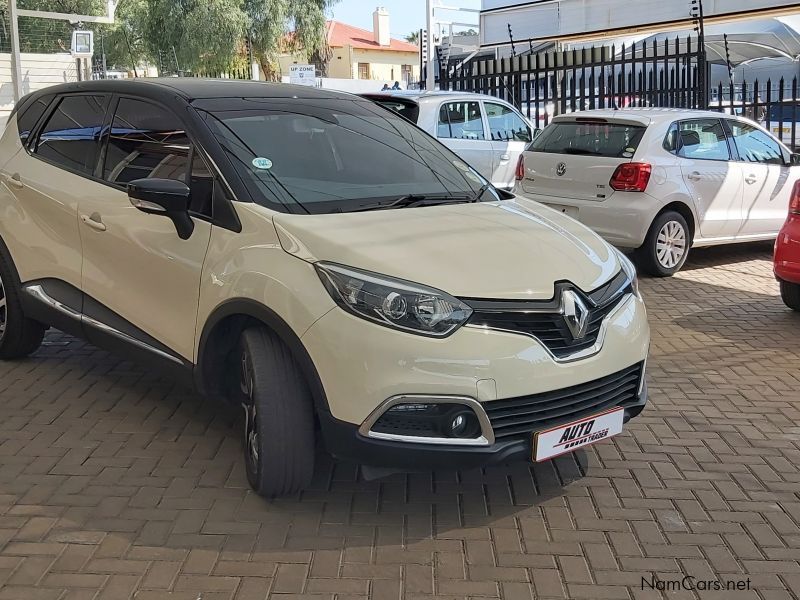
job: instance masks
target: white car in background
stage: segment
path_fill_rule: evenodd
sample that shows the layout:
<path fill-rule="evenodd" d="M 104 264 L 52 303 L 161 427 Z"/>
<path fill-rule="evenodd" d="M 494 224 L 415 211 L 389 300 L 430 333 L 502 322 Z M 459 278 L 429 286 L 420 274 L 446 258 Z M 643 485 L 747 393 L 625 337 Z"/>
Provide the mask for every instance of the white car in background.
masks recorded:
<path fill-rule="evenodd" d="M 775 239 L 786 217 L 791 193 L 800 172 L 794 165 L 799 158 L 764 129 L 752 121 L 716 112 L 648 108 L 589 111 L 558 116 L 525 151 L 518 166 L 517 192 L 556 209 L 586 224 L 614 245 L 635 251 L 642 269 L 656 276 L 670 276 L 682 267 L 692 246 Z"/>
<path fill-rule="evenodd" d="M 534 137 L 536 129 L 515 107 L 504 101 L 487 95 L 455 92 L 428 92 L 388 91 L 379 93 L 362 94 L 362 96 L 399 113 L 436 138 L 492 183 L 496 187 L 507 190 L 513 188 L 515 180 L 515 169 L 521 154 Z"/>

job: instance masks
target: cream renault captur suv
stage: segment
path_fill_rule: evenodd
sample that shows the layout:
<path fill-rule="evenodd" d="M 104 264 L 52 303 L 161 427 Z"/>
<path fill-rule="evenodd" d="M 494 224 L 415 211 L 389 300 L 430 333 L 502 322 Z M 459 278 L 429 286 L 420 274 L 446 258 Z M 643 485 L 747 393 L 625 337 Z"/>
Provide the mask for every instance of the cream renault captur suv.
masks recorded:
<path fill-rule="evenodd" d="M 623 423 L 643 410 L 649 329 L 633 266 L 585 226 L 536 203 L 498 191 L 450 151 L 403 118 L 356 96 L 305 88 L 247 82 L 171 79 L 143 81 L 100 81 L 54 86 L 27 96 L 17 106 L 0 141 L 0 357 L 13 360 L 36 350 L 48 325 L 141 360 L 172 368 L 204 393 L 242 404 L 245 410 L 244 454 L 248 478 L 256 491 L 269 497 L 301 489 L 311 480 L 317 439 L 333 454 L 367 464 L 397 467 L 456 468 L 516 460 L 541 461 L 620 433 Z"/>

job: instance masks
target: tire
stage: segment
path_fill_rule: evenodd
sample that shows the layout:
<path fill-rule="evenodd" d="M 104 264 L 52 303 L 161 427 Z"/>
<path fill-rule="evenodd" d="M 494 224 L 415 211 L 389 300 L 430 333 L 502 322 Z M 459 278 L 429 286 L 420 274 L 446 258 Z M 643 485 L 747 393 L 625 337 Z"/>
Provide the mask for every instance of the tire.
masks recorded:
<path fill-rule="evenodd" d="M 244 445 L 244 456 L 248 480 L 253 489 L 261 496 L 276 497 L 298 492 L 310 484 L 314 469 L 315 445 L 313 399 L 300 368 L 288 348 L 275 334 L 265 327 L 257 326 L 246 329 L 241 335 L 239 349 L 240 386 L 245 410 Z"/>
<path fill-rule="evenodd" d="M 1 241 L 0 243 L 0 360 L 9 360 L 22 358 L 27 356 L 39 348 L 43 339 L 46 327 L 40 323 L 25 317 L 20 298 L 21 294 L 21 286 L 10 256 Z"/>
<path fill-rule="evenodd" d="M 646 273 L 656 277 L 670 277 L 680 270 L 688 257 L 691 244 L 691 234 L 687 223 L 683 216 L 673 211 L 667 211 L 657 216 L 649 230 L 644 243 L 636 252 L 636 258 L 639 265 Z"/>
<path fill-rule="evenodd" d="M 781 296 L 786 306 L 796 311 L 800 311 L 800 284 L 783 281 L 780 281 Z"/>

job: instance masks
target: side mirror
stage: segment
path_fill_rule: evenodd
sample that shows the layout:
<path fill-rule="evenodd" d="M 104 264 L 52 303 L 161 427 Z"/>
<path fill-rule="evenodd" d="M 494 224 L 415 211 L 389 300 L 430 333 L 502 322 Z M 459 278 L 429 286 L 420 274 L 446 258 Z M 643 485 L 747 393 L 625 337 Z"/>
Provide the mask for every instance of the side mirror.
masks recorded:
<path fill-rule="evenodd" d="M 535 140 L 540 136 L 543 131 L 544 130 L 540 128 L 536 128 L 533 132 L 533 140 Z"/>
<path fill-rule="evenodd" d="M 795 166 L 800 165 L 800 154 L 796 153 L 794 153 L 790 155 L 790 164 L 791 166 Z"/>
<path fill-rule="evenodd" d="M 133 180 L 127 184 L 128 194 L 131 204 L 139 210 L 148 214 L 162 215 L 172 220 L 181 239 L 186 240 L 193 234 L 194 223 L 189 214 L 190 189 L 185 183 L 175 180 L 154 178 Z"/>

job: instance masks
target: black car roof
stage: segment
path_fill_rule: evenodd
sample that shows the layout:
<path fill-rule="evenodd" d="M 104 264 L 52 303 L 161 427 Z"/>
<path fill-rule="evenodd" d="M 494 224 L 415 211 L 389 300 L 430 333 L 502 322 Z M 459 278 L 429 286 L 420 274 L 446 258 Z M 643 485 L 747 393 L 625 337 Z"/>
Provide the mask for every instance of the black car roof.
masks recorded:
<path fill-rule="evenodd" d="M 142 78 L 107 80 L 95 80 L 62 84 L 48 87 L 32 93 L 31 98 L 43 95 L 88 92 L 119 93 L 123 94 L 127 93 L 155 99 L 178 96 L 189 102 L 196 99 L 229 98 L 240 97 L 287 98 L 321 99 L 326 98 L 353 99 L 352 95 L 345 93 L 311 87 L 244 80 L 212 79 L 189 77 L 174 78 Z"/>

